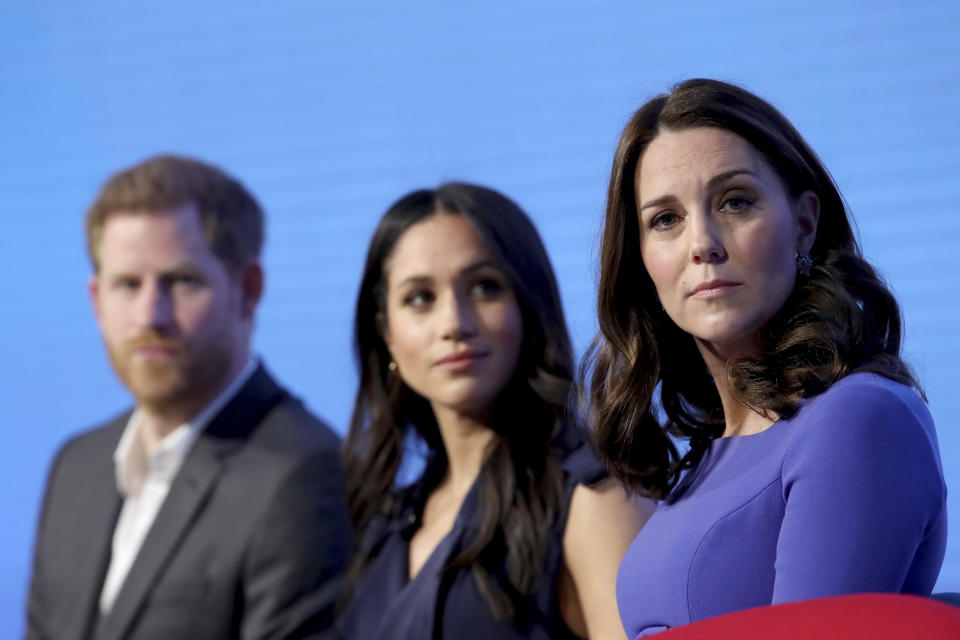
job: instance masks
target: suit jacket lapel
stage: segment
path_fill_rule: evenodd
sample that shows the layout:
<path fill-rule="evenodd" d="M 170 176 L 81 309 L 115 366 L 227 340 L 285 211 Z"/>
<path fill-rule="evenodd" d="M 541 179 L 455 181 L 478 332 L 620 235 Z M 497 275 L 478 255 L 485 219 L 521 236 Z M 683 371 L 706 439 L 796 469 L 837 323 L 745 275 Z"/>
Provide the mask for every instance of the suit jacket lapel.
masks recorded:
<path fill-rule="evenodd" d="M 69 574 L 77 582 L 75 593 L 82 594 L 76 605 L 76 616 L 69 630 L 63 629 L 72 635 L 66 637 L 79 639 L 87 636 L 99 613 L 99 598 L 111 555 L 112 535 L 121 505 L 121 498 L 117 488 L 112 455 L 124 427 L 129 417 L 129 413 L 116 420 L 110 427 L 116 436 L 108 439 L 112 444 L 101 459 L 90 461 L 95 466 L 86 487 L 76 493 L 79 497 L 74 506 L 77 511 L 75 530 L 62 533 L 72 537 L 76 549 L 75 562 Z"/>
<path fill-rule="evenodd" d="M 283 393 L 260 365 L 237 394 L 213 419 L 194 444 L 172 484 L 169 492 L 151 528 L 146 537 L 103 627 L 103 639 L 124 637 L 154 584 L 202 508 L 222 469 L 223 459 L 240 447 L 270 409 L 281 400 Z"/>

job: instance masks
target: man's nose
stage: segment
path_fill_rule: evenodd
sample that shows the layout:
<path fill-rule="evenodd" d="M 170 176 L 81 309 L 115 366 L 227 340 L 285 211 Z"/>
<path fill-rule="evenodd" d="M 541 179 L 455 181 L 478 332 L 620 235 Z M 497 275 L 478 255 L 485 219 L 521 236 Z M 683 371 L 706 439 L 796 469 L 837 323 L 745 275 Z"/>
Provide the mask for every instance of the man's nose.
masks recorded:
<path fill-rule="evenodd" d="M 173 324 L 174 317 L 173 300 L 169 287 L 165 287 L 158 283 L 148 283 L 143 286 L 138 304 L 138 318 L 141 326 L 165 333 Z"/>

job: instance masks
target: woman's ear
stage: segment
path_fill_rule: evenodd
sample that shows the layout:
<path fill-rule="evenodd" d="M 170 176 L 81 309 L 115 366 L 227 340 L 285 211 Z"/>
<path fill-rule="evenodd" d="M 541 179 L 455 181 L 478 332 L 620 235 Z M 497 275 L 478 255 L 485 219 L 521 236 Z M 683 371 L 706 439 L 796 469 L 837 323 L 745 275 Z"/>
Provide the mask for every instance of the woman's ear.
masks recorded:
<path fill-rule="evenodd" d="M 816 193 L 810 189 L 800 194 L 794 202 L 794 211 L 798 234 L 797 239 L 797 251 L 810 252 L 815 240 L 820 211 L 820 200 Z"/>

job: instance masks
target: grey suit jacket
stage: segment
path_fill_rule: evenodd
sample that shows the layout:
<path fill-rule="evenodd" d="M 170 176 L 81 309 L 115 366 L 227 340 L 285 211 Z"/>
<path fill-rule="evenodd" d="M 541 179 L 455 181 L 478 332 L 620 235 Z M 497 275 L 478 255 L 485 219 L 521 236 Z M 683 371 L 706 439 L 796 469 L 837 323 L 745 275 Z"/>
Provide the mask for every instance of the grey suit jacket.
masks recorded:
<path fill-rule="evenodd" d="M 121 507 L 112 456 L 130 413 L 69 441 L 59 452 L 51 468 L 38 529 L 28 604 L 27 636 L 30 640 L 209 639 L 274 639 L 323 634 L 329 628 L 349 545 L 349 523 L 344 501 L 337 437 L 274 382 L 261 365 L 234 398 L 217 414 L 191 448 L 107 617 L 98 615 L 98 600 L 110 558 L 113 529 Z"/>

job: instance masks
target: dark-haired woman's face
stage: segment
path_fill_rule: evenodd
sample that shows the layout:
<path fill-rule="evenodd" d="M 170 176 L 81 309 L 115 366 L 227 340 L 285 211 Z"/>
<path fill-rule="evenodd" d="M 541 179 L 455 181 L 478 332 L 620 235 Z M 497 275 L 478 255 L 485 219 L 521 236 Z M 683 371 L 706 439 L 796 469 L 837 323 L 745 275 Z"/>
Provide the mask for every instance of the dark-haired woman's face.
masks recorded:
<path fill-rule="evenodd" d="M 469 221 L 462 216 L 440 213 L 413 225 L 401 235 L 385 266 L 387 288 L 384 338 L 404 382 L 433 405 L 471 412 L 489 410 L 511 378 L 517 365 L 523 334 L 522 316 L 512 286 Z"/>
<path fill-rule="evenodd" d="M 819 205 L 815 195 L 808 191 L 795 200 L 789 197 L 777 174 L 758 151 L 744 139 L 720 128 L 698 128 L 663 132 L 650 143 L 642 157 L 635 176 L 642 257 L 665 311 L 680 328 L 694 336 L 698 343 L 728 358 L 755 353 L 760 331 L 785 303 L 796 280 L 796 251 L 808 251 L 813 243 Z"/>

